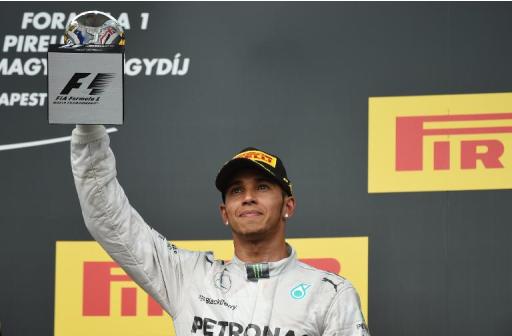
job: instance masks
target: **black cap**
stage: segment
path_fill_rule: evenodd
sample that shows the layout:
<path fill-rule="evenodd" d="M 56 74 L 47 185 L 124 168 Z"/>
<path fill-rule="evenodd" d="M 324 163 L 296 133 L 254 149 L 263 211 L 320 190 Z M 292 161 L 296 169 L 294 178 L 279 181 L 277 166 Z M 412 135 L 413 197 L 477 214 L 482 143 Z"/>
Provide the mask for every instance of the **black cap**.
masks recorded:
<path fill-rule="evenodd" d="M 285 168 L 280 158 L 274 155 L 252 147 L 249 147 L 244 149 L 236 155 L 230 160 L 226 162 L 217 175 L 215 183 L 218 190 L 223 194 L 224 194 L 232 177 L 239 171 L 242 169 L 251 168 L 256 168 L 269 177 L 282 187 L 285 192 L 290 196 L 292 195 L 292 183 L 288 180 Z"/>

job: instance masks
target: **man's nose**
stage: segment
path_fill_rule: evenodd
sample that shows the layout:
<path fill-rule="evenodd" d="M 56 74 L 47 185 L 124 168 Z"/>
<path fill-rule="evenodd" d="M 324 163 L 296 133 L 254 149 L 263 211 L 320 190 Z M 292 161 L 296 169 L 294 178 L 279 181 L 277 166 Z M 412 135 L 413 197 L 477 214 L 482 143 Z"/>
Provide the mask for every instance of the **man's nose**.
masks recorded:
<path fill-rule="evenodd" d="M 252 204 L 256 203 L 256 200 L 254 196 L 254 192 L 252 190 L 248 189 L 244 192 L 243 204 Z"/>

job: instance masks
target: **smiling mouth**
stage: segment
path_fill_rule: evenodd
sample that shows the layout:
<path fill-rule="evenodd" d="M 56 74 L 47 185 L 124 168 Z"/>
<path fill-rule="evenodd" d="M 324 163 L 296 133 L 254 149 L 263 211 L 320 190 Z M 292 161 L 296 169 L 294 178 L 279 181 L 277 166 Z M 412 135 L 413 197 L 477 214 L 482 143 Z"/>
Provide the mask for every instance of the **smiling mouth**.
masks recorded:
<path fill-rule="evenodd" d="M 262 215 L 263 214 L 259 211 L 255 210 L 247 210 L 240 213 L 239 217 L 254 217 Z"/>

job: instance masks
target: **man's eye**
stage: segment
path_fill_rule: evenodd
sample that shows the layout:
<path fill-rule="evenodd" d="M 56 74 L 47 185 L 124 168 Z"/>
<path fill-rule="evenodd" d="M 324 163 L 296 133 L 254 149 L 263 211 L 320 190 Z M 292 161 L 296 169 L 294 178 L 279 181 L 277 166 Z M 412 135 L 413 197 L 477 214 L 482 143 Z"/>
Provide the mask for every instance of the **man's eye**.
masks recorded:
<path fill-rule="evenodd" d="M 258 189 L 261 190 L 268 190 L 269 188 L 270 187 L 266 184 L 262 184 L 258 186 Z"/>
<path fill-rule="evenodd" d="M 241 192 L 242 190 L 242 188 L 240 187 L 233 187 L 231 190 L 231 194 L 236 194 Z"/>

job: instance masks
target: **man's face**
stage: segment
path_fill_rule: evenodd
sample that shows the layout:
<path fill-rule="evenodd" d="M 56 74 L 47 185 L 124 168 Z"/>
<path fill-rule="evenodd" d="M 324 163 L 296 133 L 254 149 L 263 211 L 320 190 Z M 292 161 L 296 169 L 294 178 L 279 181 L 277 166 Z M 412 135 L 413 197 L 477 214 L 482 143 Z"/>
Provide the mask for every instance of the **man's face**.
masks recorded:
<path fill-rule="evenodd" d="M 248 239 L 263 239 L 268 235 L 274 235 L 278 233 L 284 234 L 284 225 L 286 213 L 290 217 L 293 213 L 295 202 L 294 198 L 284 195 L 280 186 L 264 175 L 257 170 L 249 169 L 241 171 L 233 177 L 226 190 L 225 197 L 225 203 L 220 206 L 221 213 L 224 223 L 228 222 L 234 234 L 242 236 Z"/>

